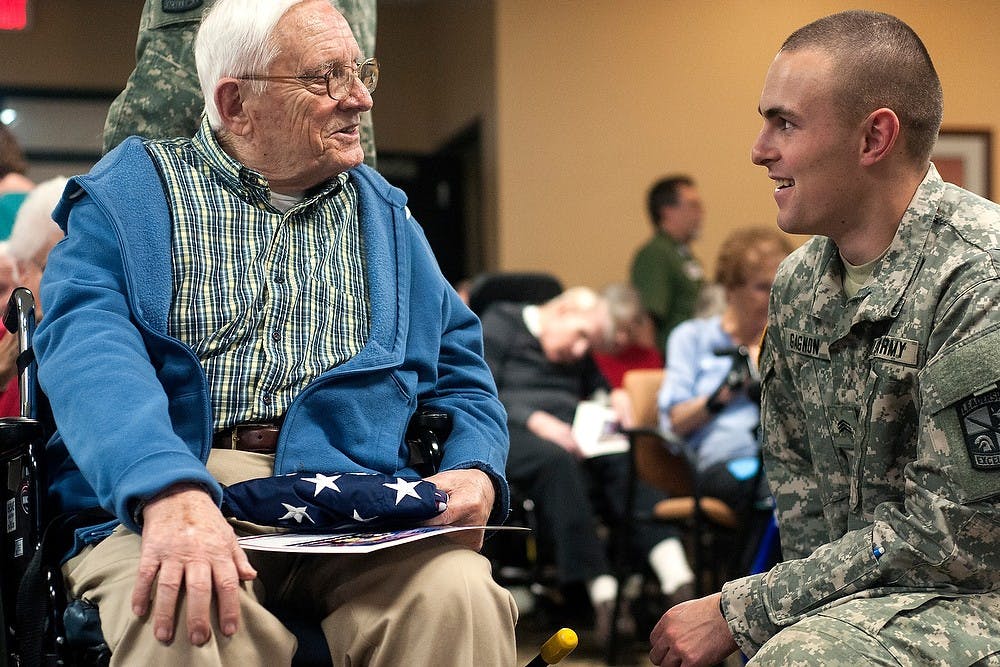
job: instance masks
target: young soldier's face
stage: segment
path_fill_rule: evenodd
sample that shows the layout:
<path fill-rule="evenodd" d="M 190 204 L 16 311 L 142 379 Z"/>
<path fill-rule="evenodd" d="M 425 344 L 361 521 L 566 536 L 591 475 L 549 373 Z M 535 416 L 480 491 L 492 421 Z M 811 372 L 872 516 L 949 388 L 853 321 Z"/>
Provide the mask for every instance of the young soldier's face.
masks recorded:
<path fill-rule="evenodd" d="M 850 228 L 861 203 L 856 195 L 862 172 L 859 157 L 864 142 L 860 123 L 854 124 L 843 118 L 836 103 L 837 77 L 834 60 L 826 54 L 815 50 L 803 50 L 779 53 L 769 68 L 760 98 L 759 111 L 764 119 L 763 126 L 751 150 L 752 162 L 767 168 L 769 178 L 775 181 L 774 198 L 778 206 L 778 227 L 787 232 L 801 234 L 819 234 L 836 238 Z"/>

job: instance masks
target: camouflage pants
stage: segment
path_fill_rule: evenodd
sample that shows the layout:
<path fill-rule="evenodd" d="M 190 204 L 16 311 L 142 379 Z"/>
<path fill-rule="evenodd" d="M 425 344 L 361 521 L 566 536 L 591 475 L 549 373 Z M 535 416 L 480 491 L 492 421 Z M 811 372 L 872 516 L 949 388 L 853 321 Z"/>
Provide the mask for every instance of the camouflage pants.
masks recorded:
<path fill-rule="evenodd" d="M 751 666 L 778 665 L 786 666 L 807 665 L 866 665 L 921 666 L 1000 665 L 1000 593 L 945 598 L 930 594 L 901 594 L 872 598 L 855 599 L 824 610 L 782 630 L 766 643 L 750 662 Z"/>

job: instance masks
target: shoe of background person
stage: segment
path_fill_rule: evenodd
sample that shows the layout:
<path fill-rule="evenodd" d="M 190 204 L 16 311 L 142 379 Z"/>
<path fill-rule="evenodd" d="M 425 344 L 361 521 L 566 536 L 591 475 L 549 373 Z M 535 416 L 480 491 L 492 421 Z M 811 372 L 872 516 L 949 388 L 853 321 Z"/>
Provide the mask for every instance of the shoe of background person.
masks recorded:
<path fill-rule="evenodd" d="M 613 599 L 594 605 L 594 636 L 597 643 L 603 646 L 609 640 L 615 601 Z M 623 600 L 619 614 L 617 626 L 619 637 L 629 639 L 634 638 L 636 631 L 636 621 L 631 611 L 631 607 L 628 601 Z"/>

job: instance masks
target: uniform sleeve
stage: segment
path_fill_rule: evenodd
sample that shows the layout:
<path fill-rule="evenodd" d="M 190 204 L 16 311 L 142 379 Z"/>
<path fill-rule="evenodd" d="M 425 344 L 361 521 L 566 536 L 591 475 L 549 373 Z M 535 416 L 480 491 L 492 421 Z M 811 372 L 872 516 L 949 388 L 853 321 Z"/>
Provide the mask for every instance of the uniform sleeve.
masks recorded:
<path fill-rule="evenodd" d="M 730 582 L 723 589 L 723 612 L 741 649 L 750 656 L 778 630 L 820 610 L 856 596 L 878 596 L 896 593 L 976 593 L 1000 588 L 1000 570 L 995 566 L 1000 555 L 1000 463 L 995 456 L 976 461 L 976 447 L 997 447 L 1000 416 L 1000 329 L 989 321 L 1000 294 L 997 280 L 987 280 L 942 301 L 928 345 L 928 361 L 918 375 L 919 411 L 915 459 L 903 467 L 905 491 L 902 502 L 885 501 L 875 507 L 871 522 L 809 552 L 808 545 L 781 538 L 786 560 L 766 573 Z M 770 457 L 764 463 L 783 523 L 797 522 L 790 535 L 806 535 L 820 530 L 819 499 L 812 478 L 805 439 L 794 422 L 804 419 L 794 397 L 785 393 L 791 386 L 776 342 L 769 333 L 765 348 L 764 431 Z"/>

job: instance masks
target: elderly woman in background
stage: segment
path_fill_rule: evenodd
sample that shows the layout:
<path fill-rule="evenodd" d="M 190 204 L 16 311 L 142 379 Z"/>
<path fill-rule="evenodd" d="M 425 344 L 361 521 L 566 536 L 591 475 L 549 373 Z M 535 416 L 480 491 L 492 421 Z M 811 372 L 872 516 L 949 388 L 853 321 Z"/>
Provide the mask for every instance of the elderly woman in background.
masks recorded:
<path fill-rule="evenodd" d="M 792 249 L 782 232 L 768 227 L 753 227 L 733 231 L 722 244 L 716 266 L 716 281 L 725 291 L 726 306 L 721 315 L 687 321 L 675 327 L 668 340 L 665 380 L 658 398 L 662 427 L 680 437 L 695 467 L 700 493 L 722 499 L 739 513 L 748 512 L 757 496 L 759 461 L 759 385 L 756 379 L 756 363 L 766 322 L 770 289 L 779 263 Z"/>

